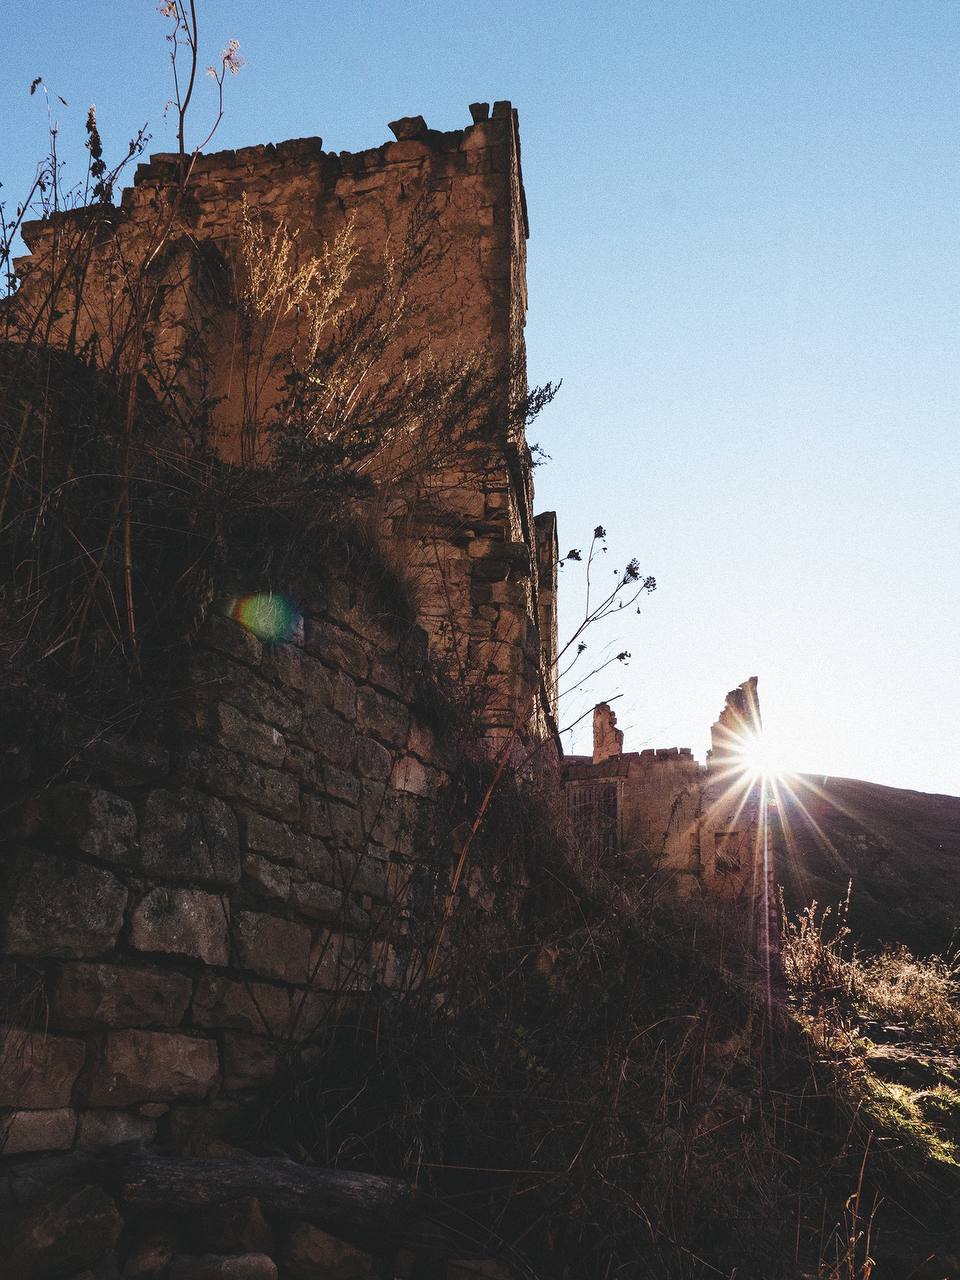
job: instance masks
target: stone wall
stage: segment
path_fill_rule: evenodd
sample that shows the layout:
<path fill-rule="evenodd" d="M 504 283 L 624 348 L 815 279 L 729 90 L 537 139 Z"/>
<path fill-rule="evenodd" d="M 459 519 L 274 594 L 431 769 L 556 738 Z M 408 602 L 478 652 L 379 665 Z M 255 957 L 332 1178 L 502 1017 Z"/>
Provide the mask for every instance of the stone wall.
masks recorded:
<path fill-rule="evenodd" d="M 104 366 L 124 361 L 131 323 L 129 296 L 141 291 L 141 311 L 150 313 L 148 374 L 166 403 L 181 397 L 212 404 L 223 456 L 246 463 L 257 456 L 257 442 L 244 439 L 236 295 L 237 246 L 246 215 L 294 235 L 297 255 L 318 255 L 349 224 L 357 252 L 343 301 L 359 314 L 375 298 L 406 239 L 415 234 L 425 242 L 425 261 L 403 286 L 409 303 L 399 328 L 366 376 L 373 385 L 403 374 L 423 352 L 432 360 L 483 353 L 498 384 L 497 401 L 483 437 L 380 498 L 377 510 L 383 533 L 419 581 L 420 617 L 433 653 L 459 681 L 475 688 L 491 738 L 519 737 L 528 742 L 556 739 L 551 655 L 556 653 L 554 609 L 540 607 L 540 583 L 551 579 L 555 539 L 538 546 L 533 516 L 532 468 L 522 425 L 509 409 L 527 393 L 523 330 L 526 311 L 525 257 L 528 228 L 516 112 L 509 102 L 471 105 L 472 125 L 448 133 L 430 129 L 419 116 L 391 123 L 396 140 L 360 153 L 324 152 L 320 137 L 199 156 L 184 196 L 177 196 L 178 157 L 158 154 L 139 166 L 119 209 L 98 207 L 24 224 L 23 235 L 32 253 L 15 264 L 22 282 L 15 306 L 20 334 L 48 332 L 53 343 L 84 351 Z M 266 372 L 257 400 L 265 417 L 279 396 L 286 354 L 302 339 L 297 315 L 282 318 L 259 364 Z M 138 273 L 148 263 L 146 283 Z"/>
<path fill-rule="evenodd" d="M 158 1136 L 182 1147 L 210 1109 L 224 1110 L 270 1084 L 286 1048 L 306 1040 L 337 1001 L 372 984 L 399 981 L 410 895 L 417 877 L 437 877 L 434 810 L 449 776 L 453 753 L 431 730 L 424 692 L 430 688 L 426 638 L 416 626 L 399 635 L 341 582 L 309 599 L 285 643 L 267 643 L 225 615 L 211 616 L 185 669 L 190 692 L 176 700 L 153 736 L 102 741 L 79 759 L 69 775 L 31 796 L 4 842 L 0 904 L 0 971 L 4 1029 L 0 1058 L 0 1144 L 5 1155 L 107 1145 Z"/>
<path fill-rule="evenodd" d="M 704 890 L 729 898 L 748 898 L 760 890 L 761 786 L 745 767 L 737 749 L 745 735 L 758 732 L 760 721 L 755 676 L 727 695 L 724 709 L 711 731 L 712 748 L 706 765 L 700 765 L 689 748 L 663 748 L 624 753 L 622 732 L 616 728 L 616 716 L 607 704 L 599 704 L 594 711 L 594 755 L 566 757 L 562 769 L 568 809 L 583 840 L 602 847 L 615 845 L 623 854 L 644 856 L 674 879 L 684 894 Z"/>

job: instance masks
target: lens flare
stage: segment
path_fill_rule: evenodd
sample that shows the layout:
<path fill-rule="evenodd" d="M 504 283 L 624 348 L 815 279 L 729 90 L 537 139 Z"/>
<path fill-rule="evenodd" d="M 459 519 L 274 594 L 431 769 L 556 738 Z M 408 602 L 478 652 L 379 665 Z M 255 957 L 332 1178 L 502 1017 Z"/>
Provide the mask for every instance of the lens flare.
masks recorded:
<path fill-rule="evenodd" d="M 238 597 L 231 606 L 230 617 L 260 639 L 272 643 L 283 643 L 293 638 L 300 626 L 301 618 L 292 601 L 287 596 L 271 593 L 261 593 Z"/>
<path fill-rule="evenodd" d="M 735 753 L 739 765 L 745 773 L 756 780 L 770 780 L 781 776 L 784 771 L 782 760 L 775 744 L 768 735 L 761 733 L 745 735 L 737 743 Z"/>

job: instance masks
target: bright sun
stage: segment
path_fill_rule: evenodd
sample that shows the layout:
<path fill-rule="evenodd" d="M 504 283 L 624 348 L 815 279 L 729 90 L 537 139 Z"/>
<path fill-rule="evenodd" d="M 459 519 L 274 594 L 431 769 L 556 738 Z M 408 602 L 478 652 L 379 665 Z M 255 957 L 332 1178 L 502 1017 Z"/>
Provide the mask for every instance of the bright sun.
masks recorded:
<path fill-rule="evenodd" d="M 784 770 L 782 758 L 775 744 L 767 734 L 752 734 L 741 740 L 737 747 L 736 752 L 745 771 L 757 780 L 769 780 L 782 774 Z"/>

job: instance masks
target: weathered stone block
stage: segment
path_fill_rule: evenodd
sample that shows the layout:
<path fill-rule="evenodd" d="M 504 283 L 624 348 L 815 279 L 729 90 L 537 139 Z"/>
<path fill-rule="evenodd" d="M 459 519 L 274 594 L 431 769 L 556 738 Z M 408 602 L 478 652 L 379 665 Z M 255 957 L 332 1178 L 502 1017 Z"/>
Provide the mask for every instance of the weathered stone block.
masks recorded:
<path fill-rule="evenodd" d="M 213 884 L 235 884 L 240 875 L 239 838 L 236 817 L 225 801 L 187 788 L 176 791 L 153 790 L 146 797 L 141 841 L 143 868 L 152 875 L 162 878 L 186 878 Z"/>
<path fill-rule="evenodd" d="M 358 848 L 363 838 L 362 816 L 357 810 L 335 800 L 320 796 L 306 795 L 303 802 L 303 826 L 310 835 L 328 839 L 338 847 Z"/>
<path fill-rule="evenodd" d="M 267 764 L 279 767 L 283 762 L 286 752 L 285 740 L 280 731 L 273 726 L 251 718 L 228 702 L 216 704 L 213 729 L 214 736 L 222 746 Z"/>
<path fill-rule="evenodd" d="M 316 654 L 325 664 L 338 670 L 343 670 L 355 678 L 364 678 L 367 672 L 368 662 L 365 647 L 357 638 L 324 620 L 318 619 L 308 619 L 305 630 L 305 646 L 309 652 Z"/>
<path fill-rule="evenodd" d="M 81 1114 L 77 1134 L 77 1142 L 81 1147 L 94 1148 L 115 1146 L 123 1143 L 137 1141 L 142 1142 L 151 1141 L 156 1135 L 156 1121 L 125 1110 L 98 1109 L 85 1111 Z"/>
<path fill-rule="evenodd" d="M 242 820 L 243 836 L 245 847 L 258 853 L 267 855 L 279 862 L 293 862 L 297 859 L 290 845 L 291 833 L 289 828 L 277 821 L 250 810 L 242 810 Z"/>
<path fill-rule="evenodd" d="M 70 860 L 23 849 L 10 856 L 4 871 L 5 888 L 0 904 L 0 945 L 8 953 L 52 957 L 82 957 L 96 955 L 112 946 L 121 928 L 128 890 L 110 872 Z"/>
<path fill-rule="evenodd" d="M 319 761 L 317 754 L 314 750 L 294 743 L 288 743 L 283 763 L 285 770 L 296 776 L 300 782 L 309 786 L 315 785 Z"/>
<path fill-rule="evenodd" d="M 290 896 L 291 879 L 289 869 L 257 854 L 248 852 L 244 855 L 243 862 L 244 877 L 261 897 L 285 904 Z"/>
<path fill-rule="evenodd" d="M 406 706 L 396 700 L 369 687 L 359 688 L 357 695 L 357 724 L 361 731 L 377 738 L 391 746 L 401 747 L 406 740 L 409 721 L 409 714 Z"/>
<path fill-rule="evenodd" d="M 131 943 L 138 951 L 159 952 L 199 959 L 211 965 L 226 965 L 229 958 L 228 929 L 228 905 L 220 897 L 197 890 L 158 888 L 149 892 L 133 913 L 131 929 Z"/>
<path fill-rule="evenodd" d="M 319 1275 L 325 1280 L 366 1280 L 376 1274 L 374 1260 L 370 1255 L 310 1224 L 298 1224 L 289 1231 L 285 1241 L 282 1259 L 285 1270 L 293 1280 L 316 1280 Z"/>
<path fill-rule="evenodd" d="M 100 1187 L 71 1185 L 46 1195 L 26 1208 L 11 1225 L 4 1241 L 4 1273 L 14 1280 L 51 1280 L 99 1263 L 112 1249 L 118 1238 L 123 1224 L 113 1200 Z"/>
<path fill-rule="evenodd" d="M 329 929 L 320 931 L 311 950 L 309 982 L 311 993 L 318 994 L 336 991 L 340 992 L 352 990 L 359 986 L 365 969 L 363 943 L 354 936 Z M 308 1029 L 316 1026 L 319 1018 L 309 1016 L 316 1011 L 321 1017 L 329 1007 L 326 1003 L 309 1002 L 297 1021 L 297 1031 L 302 1034 Z M 300 998 L 299 994 L 293 997 L 295 1017 Z"/>
<path fill-rule="evenodd" d="M 0 1106 L 31 1108 L 57 1108 L 67 1106 L 70 1102 L 74 1084 L 84 1064 L 85 1049 L 82 1041 L 37 1031 L 29 1031 L 13 1026 L 2 1026 L 0 1030 Z"/>
<path fill-rule="evenodd" d="M 428 797 L 434 794 L 438 788 L 439 778 L 435 771 L 422 764 L 415 756 L 407 755 L 395 763 L 391 776 L 391 784 L 398 791 L 410 793 L 422 797 Z"/>
<path fill-rule="evenodd" d="M 371 659 L 368 680 L 372 685 L 389 693 L 400 696 L 404 688 L 405 680 L 405 675 L 403 667 L 398 657 L 379 653 L 375 653 Z"/>
<path fill-rule="evenodd" d="M 102 1027 L 176 1026 L 180 1023 L 191 999 L 192 983 L 188 977 L 155 969 L 142 969 L 100 964 L 78 963 L 65 966 L 55 984 L 52 999 L 53 1013 L 57 1024 L 72 1029 L 92 1029 Z"/>
<path fill-rule="evenodd" d="M 363 831 L 367 833 L 373 832 L 379 821 L 388 794 L 394 794 L 388 790 L 386 782 L 365 779 L 361 788 L 360 809 Z"/>
<path fill-rule="evenodd" d="M 108 791 L 76 783 L 67 783 L 44 792 L 38 803 L 44 827 L 61 843 L 72 844 L 90 856 L 114 863 L 129 865 L 136 863 L 138 825 L 135 811 L 129 801 Z"/>
<path fill-rule="evenodd" d="M 258 1035 L 281 1036 L 288 1025 L 290 1014 L 290 999 L 288 991 L 263 983 L 245 983 L 206 973 L 200 980 L 194 1000 L 192 1015 L 194 1024 L 206 1028 L 228 1028 Z"/>
<path fill-rule="evenodd" d="M 216 650 L 250 666 L 257 666 L 261 662 L 263 647 L 259 639 L 235 621 L 218 613 L 209 615 L 204 626 L 201 639 L 206 647 Z"/>
<path fill-rule="evenodd" d="M 387 895 L 387 863 L 382 855 L 383 851 L 374 846 L 355 861 L 351 875 L 344 881 L 344 886 L 356 894 L 369 895 L 377 899 L 385 899 Z"/>
<path fill-rule="evenodd" d="M 274 1249 L 274 1234 L 263 1214 L 259 1201 L 252 1197 L 245 1197 L 210 1207 L 203 1212 L 201 1222 L 201 1234 L 206 1247 L 221 1253 L 234 1254 L 247 1252 L 272 1253 Z"/>
<path fill-rule="evenodd" d="M 309 878 L 320 880 L 326 883 L 333 883 L 334 858 L 327 840 L 318 836 L 302 835 L 296 840 L 297 858 L 297 866 L 308 874 Z"/>
<path fill-rule="evenodd" d="M 259 675 L 236 664 L 224 661 L 214 654 L 202 652 L 195 655 L 191 664 L 191 679 L 200 699 L 230 702 L 245 714 L 267 722 L 285 733 L 297 733 L 303 715 L 300 703 L 281 687 L 272 684 Z M 201 723 L 206 719 L 206 713 L 201 713 Z"/>
<path fill-rule="evenodd" d="M 304 882 L 295 884 L 292 891 L 293 903 L 297 913 L 310 919 L 331 922 L 339 920 L 343 911 L 343 895 L 337 890 L 317 882 Z"/>
<path fill-rule="evenodd" d="M 280 1067 L 280 1057 L 278 1049 L 269 1041 L 263 1038 L 226 1032 L 223 1037 L 224 1075 L 224 1088 L 231 1091 L 257 1087 L 268 1082 L 276 1076 Z"/>
<path fill-rule="evenodd" d="M 295 821 L 299 815 L 299 785 L 296 778 L 272 767 L 251 761 L 240 755 L 221 748 L 198 744 L 187 750 L 183 763 L 185 770 L 219 795 L 242 800 L 273 817 Z"/>
<path fill-rule="evenodd" d="M 411 724 L 407 745 L 407 751 L 411 754 L 416 756 L 425 763 L 437 767 L 442 767 L 446 762 L 445 753 L 437 742 L 435 734 L 427 727 L 415 720 Z"/>
<path fill-rule="evenodd" d="M 317 767 L 315 786 L 319 792 L 353 806 L 359 802 L 360 794 L 360 783 L 355 776 L 331 764 L 322 763 Z"/>
<path fill-rule="evenodd" d="M 347 769 L 353 761 L 356 749 L 356 731 L 352 726 L 324 708 L 319 707 L 310 709 L 304 718 L 302 733 L 304 741 L 322 760 Z"/>
<path fill-rule="evenodd" d="M 264 657 L 264 673 L 288 688 L 310 693 L 310 699 L 328 708 L 333 699 L 333 676 L 319 659 L 304 651 L 297 645 L 282 644 L 273 646 Z"/>
<path fill-rule="evenodd" d="M 346 720 L 353 721 L 356 716 L 356 683 L 343 672 L 335 672 L 333 679 L 333 709 Z"/>
<path fill-rule="evenodd" d="M 171 1237 L 160 1233 L 152 1233 L 144 1241 L 135 1243 L 126 1260 L 123 1270 L 124 1280 L 166 1280 L 169 1274 L 167 1269 L 176 1252 L 176 1248 Z"/>
<path fill-rule="evenodd" d="M 372 738 L 359 738 L 357 753 L 357 764 L 358 770 L 363 777 L 383 781 L 389 777 L 393 764 L 393 755 L 384 747 Z"/>
<path fill-rule="evenodd" d="M 0 1154 L 7 1156 L 35 1152 L 66 1150 L 73 1146 L 77 1125 L 77 1116 L 75 1111 L 68 1107 L 48 1110 L 30 1110 L 14 1111 L 0 1119 Z"/>
<path fill-rule="evenodd" d="M 137 1030 L 108 1032 L 89 1072 L 86 1101 L 93 1106 L 124 1106 L 131 1103 L 180 1099 L 201 1100 L 208 1096 L 219 1076 L 219 1058 L 216 1041 L 172 1033 Z"/>
<path fill-rule="evenodd" d="M 239 961 L 245 970 L 294 983 L 306 982 L 311 937 L 309 929 L 297 923 L 266 914 L 239 911 L 236 917 L 236 937 Z"/>
<path fill-rule="evenodd" d="M 407 803 L 408 797 L 400 793 L 388 790 L 378 811 L 375 822 L 370 832 L 371 838 L 391 852 L 407 856 L 413 855 L 414 847 L 414 836 L 417 826 L 417 816 L 412 807 Z"/>
<path fill-rule="evenodd" d="M 210 1255 L 177 1255 L 170 1263 L 169 1280 L 277 1280 L 277 1266 L 270 1257 L 261 1253 L 250 1253 L 239 1255 L 226 1256 Z"/>

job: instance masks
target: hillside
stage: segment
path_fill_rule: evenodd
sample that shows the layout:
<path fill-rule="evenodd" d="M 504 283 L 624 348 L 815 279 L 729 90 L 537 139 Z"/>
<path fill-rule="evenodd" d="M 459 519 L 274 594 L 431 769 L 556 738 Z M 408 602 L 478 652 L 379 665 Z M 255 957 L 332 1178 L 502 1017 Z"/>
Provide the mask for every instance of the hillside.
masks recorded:
<path fill-rule="evenodd" d="M 850 925 L 863 942 L 904 942 L 918 952 L 940 951 L 950 946 L 960 925 L 960 797 L 923 793 L 851 779 L 805 775 L 790 778 L 790 788 L 781 788 L 780 822 L 773 824 L 777 880 L 783 883 L 788 906 L 795 910 L 815 899 L 822 904 L 835 903 L 845 896 L 848 882 L 853 880 Z"/>

